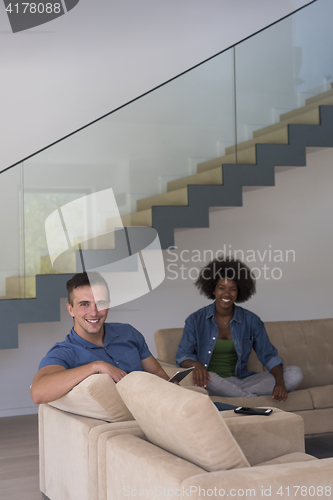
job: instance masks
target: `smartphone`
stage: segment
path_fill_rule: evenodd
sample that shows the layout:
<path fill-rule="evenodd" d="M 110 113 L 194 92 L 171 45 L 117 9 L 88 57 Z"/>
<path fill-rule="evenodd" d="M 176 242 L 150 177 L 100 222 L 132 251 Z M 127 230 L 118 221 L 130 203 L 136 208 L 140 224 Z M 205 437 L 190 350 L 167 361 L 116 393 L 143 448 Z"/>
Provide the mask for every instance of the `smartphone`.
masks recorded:
<path fill-rule="evenodd" d="M 172 382 L 178 382 L 178 383 L 186 377 L 195 367 L 191 367 L 180 371 L 178 371 L 167 381 Z"/>
<path fill-rule="evenodd" d="M 249 415 L 266 415 L 266 416 L 270 415 L 273 411 L 272 409 L 258 408 L 242 407 L 238 407 L 234 409 L 234 412 L 237 413 Z"/>

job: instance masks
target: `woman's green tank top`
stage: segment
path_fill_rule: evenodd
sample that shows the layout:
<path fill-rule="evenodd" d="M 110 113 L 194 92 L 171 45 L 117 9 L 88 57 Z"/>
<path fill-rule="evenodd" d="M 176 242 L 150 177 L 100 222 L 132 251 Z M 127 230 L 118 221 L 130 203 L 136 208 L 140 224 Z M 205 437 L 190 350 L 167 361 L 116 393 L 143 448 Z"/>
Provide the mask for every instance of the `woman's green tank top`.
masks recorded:
<path fill-rule="evenodd" d="M 235 350 L 234 344 L 232 339 L 217 339 L 210 361 L 208 368 L 208 370 L 216 373 L 222 378 L 233 376 L 235 375 L 235 367 L 238 357 L 238 356 Z"/>

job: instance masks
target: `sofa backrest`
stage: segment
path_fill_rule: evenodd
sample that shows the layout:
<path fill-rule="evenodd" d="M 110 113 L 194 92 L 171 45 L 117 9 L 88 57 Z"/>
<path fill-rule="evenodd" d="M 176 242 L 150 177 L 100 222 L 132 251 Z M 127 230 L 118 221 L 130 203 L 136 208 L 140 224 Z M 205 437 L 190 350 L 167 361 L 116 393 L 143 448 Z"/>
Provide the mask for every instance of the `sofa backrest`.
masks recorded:
<path fill-rule="evenodd" d="M 231 469 L 249 467 L 250 465 L 241 449 L 233 437 L 223 418 L 208 396 L 178 386 L 147 372 L 132 372 L 116 384 L 116 388 L 150 442 L 177 456 L 189 461 L 210 472 Z"/>
<path fill-rule="evenodd" d="M 265 326 L 269 337 L 272 343 L 277 349 L 279 354 L 283 359 L 286 366 L 296 365 L 302 369 L 304 377 L 299 389 L 333 384 L 333 319 L 319 319 L 316 320 L 265 322 Z M 174 364 L 176 352 L 183 332 L 183 328 L 174 328 L 155 331 L 155 340 L 158 358 L 168 363 Z M 262 372 L 264 369 L 257 357 L 254 351 L 252 351 L 247 366 L 249 371 Z"/>
<path fill-rule="evenodd" d="M 333 384 L 333 319 L 327 319 L 292 321 L 264 322 L 269 337 L 272 343 L 278 350 L 279 355 L 282 357 L 286 366 L 297 365 L 303 370 L 303 380 L 299 389 Z M 252 364 L 248 363 L 248 368 L 253 369 L 259 362 L 254 352 L 251 358 Z"/>
<path fill-rule="evenodd" d="M 171 328 L 167 329 L 160 329 L 154 333 L 154 337 L 157 353 L 158 359 L 167 363 L 175 364 L 175 359 L 177 351 L 183 332 L 183 328 Z"/>

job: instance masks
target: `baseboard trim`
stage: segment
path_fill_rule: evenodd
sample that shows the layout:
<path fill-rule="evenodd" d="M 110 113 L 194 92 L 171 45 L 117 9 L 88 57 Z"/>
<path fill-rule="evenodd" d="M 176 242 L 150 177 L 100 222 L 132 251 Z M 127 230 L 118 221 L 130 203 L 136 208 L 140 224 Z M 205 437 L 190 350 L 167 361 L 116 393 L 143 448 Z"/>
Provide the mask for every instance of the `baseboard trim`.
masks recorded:
<path fill-rule="evenodd" d="M 38 413 L 38 406 L 30 406 L 32 407 L 14 408 L 0 410 L 0 418 L 5 417 L 10 417 L 27 415 L 36 414 Z"/>

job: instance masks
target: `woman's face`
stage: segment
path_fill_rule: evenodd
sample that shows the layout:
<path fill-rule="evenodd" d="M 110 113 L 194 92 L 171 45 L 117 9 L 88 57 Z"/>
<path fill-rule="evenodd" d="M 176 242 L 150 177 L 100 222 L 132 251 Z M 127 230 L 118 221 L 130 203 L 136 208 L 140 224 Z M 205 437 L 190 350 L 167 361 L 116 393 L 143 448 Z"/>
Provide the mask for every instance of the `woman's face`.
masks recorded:
<path fill-rule="evenodd" d="M 227 278 L 221 278 L 217 283 L 213 293 L 216 299 L 217 305 L 225 309 L 229 309 L 234 303 L 237 299 L 238 292 L 238 288 L 236 282 Z"/>

